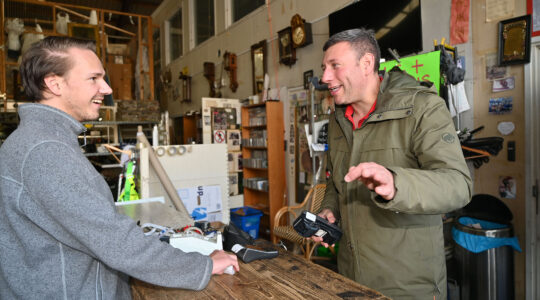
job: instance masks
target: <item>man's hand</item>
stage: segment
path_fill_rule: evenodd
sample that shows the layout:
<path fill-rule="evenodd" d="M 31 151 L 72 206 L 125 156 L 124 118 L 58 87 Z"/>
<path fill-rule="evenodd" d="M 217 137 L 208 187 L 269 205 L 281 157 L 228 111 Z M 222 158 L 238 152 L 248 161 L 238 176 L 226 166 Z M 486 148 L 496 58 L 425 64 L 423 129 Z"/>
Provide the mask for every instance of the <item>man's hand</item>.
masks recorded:
<path fill-rule="evenodd" d="M 214 250 L 210 255 L 211 260 L 212 258 L 213 264 L 212 274 L 223 274 L 226 268 L 232 265 L 234 269 L 237 273 L 239 270 L 239 265 L 236 256 L 225 252 L 222 250 Z"/>
<path fill-rule="evenodd" d="M 371 162 L 366 163 L 360 163 L 359 165 L 350 168 L 348 172 L 343 179 L 347 182 L 358 180 L 362 182 L 368 189 L 376 193 L 386 200 L 391 200 L 394 198 L 396 190 L 395 190 L 393 174 L 386 168 L 378 164 Z"/>
<path fill-rule="evenodd" d="M 331 210 L 327 209 L 323 209 L 318 215 L 319 216 L 326 219 L 327 220 L 332 224 L 336 222 L 336 219 Z M 315 242 L 321 242 L 321 246 L 322 245 L 327 248 L 328 248 L 329 244 L 323 242 L 322 243 L 323 239 L 322 237 L 313 236 L 308 239 L 312 239 Z"/>

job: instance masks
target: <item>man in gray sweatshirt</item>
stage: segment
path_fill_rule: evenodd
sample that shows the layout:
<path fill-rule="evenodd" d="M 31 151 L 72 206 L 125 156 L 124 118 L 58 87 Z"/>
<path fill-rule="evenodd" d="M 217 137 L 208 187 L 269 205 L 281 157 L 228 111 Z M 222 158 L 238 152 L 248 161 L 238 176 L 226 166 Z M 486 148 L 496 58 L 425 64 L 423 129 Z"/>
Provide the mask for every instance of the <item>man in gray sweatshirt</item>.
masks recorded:
<path fill-rule="evenodd" d="M 8 138 L 0 149 L 0 299 L 130 299 L 129 276 L 160 286 L 198 290 L 203 289 L 208 283 L 212 274 L 221 274 L 231 264 L 237 272 L 239 268 L 236 256 L 217 250 L 209 256 L 193 253 L 185 253 L 151 236 L 145 236 L 133 220 L 116 212 L 112 193 L 104 180 L 82 153 L 76 137 L 87 129 L 80 122 L 97 119 L 104 96 L 113 92 L 104 79 L 105 72 L 95 52 L 93 43 L 66 37 L 48 37 L 34 45 L 24 54 L 20 69 L 25 92 L 36 103 L 24 104 L 19 107 L 20 125 Z"/>

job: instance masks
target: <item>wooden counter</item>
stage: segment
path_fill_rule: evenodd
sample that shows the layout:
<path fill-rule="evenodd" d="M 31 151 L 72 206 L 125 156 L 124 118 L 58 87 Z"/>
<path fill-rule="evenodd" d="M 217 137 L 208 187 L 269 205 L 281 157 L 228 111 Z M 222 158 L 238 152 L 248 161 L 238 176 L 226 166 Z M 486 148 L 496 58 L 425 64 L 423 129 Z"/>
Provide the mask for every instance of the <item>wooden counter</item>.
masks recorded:
<path fill-rule="evenodd" d="M 132 295 L 134 300 L 146 299 L 150 300 L 159 299 L 287 299 L 389 299 L 377 291 L 370 289 L 326 268 L 306 260 L 302 257 L 280 249 L 279 257 L 273 259 L 257 260 L 246 264 L 240 261 L 240 271 L 233 275 L 214 275 L 205 289 L 201 291 L 193 291 L 160 287 L 132 279 Z"/>

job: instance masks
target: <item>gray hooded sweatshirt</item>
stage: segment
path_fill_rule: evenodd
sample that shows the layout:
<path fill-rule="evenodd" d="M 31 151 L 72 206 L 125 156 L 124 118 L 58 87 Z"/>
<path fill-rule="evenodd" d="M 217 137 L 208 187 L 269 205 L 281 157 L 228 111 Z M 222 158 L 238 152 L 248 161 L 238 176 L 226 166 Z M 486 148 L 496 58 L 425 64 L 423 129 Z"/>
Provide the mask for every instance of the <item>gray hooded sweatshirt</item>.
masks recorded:
<path fill-rule="evenodd" d="M 24 104 L 19 107 L 20 125 L 8 138 L 0 149 L 0 299 L 130 299 L 129 276 L 160 286 L 200 290 L 208 284 L 213 266 L 210 258 L 197 253 L 185 253 L 159 241 L 156 237 L 146 236 L 133 220 L 116 212 L 112 194 L 105 181 L 83 154 L 78 144 L 77 136 L 86 130 L 83 125 L 62 111 L 43 104 Z"/>

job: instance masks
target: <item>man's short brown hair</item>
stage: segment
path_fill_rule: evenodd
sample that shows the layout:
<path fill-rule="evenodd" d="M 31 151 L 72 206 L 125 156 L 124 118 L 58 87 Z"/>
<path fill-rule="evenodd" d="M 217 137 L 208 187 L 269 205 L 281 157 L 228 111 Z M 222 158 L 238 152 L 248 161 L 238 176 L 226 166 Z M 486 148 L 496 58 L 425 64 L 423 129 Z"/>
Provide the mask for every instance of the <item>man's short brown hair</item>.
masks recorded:
<path fill-rule="evenodd" d="M 97 50 L 93 41 L 69 37 L 50 36 L 33 44 L 22 57 L 22 61 L 19 69 L 20 71 L 22 82 L 25 92 L 31 101 L 37 101 L 45 99 L 43 92 L 47 90 L 44 80 L 46 76 L 53 75 L 64 76 L 73 66 L 73 62 L 70 58 L 68 52 L 70 48 L 74 48 L 87 49 L 95 52 Z"/>

